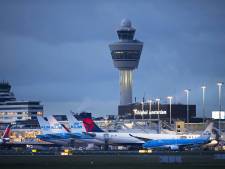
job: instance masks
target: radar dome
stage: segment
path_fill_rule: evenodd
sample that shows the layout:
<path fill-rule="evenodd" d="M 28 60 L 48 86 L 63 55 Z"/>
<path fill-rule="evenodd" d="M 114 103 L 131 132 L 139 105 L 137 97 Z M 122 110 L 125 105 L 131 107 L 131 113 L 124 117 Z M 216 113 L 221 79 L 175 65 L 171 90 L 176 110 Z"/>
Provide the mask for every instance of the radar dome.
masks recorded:
<path fill-rule="evenodd" d="M 132 27 L 132 24 L 130 20 L 126 18 L 122 20 L 121 23 L 121 27 Z"/>

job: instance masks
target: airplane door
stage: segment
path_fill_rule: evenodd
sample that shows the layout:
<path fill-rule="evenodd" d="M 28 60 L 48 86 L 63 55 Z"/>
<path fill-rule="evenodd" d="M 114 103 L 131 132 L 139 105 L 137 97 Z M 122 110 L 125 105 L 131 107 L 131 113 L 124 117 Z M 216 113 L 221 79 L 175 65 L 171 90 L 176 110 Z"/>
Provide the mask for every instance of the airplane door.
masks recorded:
<path fill-rule="evenodd" d="M 108 145 L 109 139 L 109 135 L 110 134 L 106 133 L 104 135 L 104 140 L 105 144 L 104 149 L 107 150 L 108 150 Z"/>
<path fill-rule="evenodd" d="M 106 133 L 104 135 L 104 140 L 108 142 L 109 140 L 109 135 L 110 134 Z"/>

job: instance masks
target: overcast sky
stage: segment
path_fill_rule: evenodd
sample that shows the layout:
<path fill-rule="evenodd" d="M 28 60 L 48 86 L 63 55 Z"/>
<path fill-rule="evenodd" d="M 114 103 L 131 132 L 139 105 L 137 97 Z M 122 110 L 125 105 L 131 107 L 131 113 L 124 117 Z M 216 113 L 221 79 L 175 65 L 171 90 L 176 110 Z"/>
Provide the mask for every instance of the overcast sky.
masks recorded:
<path fill-rule="evenodd" d="M 201 84 L 207 85 L 206 96 L 207 112 L 210 116 L 210 111 L 218 109 L 218 89 L 216 85 L 218 80 L 225 81 L 225 0 L 219 0 L 158 0 L 152 1 L 148 0 L 106 1 L 92 1 L 78 0 L 74 1 L 56 0 L 49 1 L 19 0 L 0 0 L 0 80 L 8 80 L 18 100 L 40 100 L 44 106 L 45 111 L 49 113 L 62 113 L 72 110 L 76 112 L 86 110 L 94 113 L 94 115 L 116 114 L 119 101 L 119 72 L 113 66 L 108 44 L 117 40 L 116 30 L 123 18 L 129 18 L 136 29 L 136 38 L 144 42 L 139 68 L 134 73 L 134 83 L 133 94 L 139 101 L 144 96 L 154 99 L 158 97 L 166 103 L 166 96 L 171 95 L 175 97 L 174 102 L 186 103 L 184 89 L 191 88 L 190 103 L 197 104 L 198 116 L 202 113 L 201 101 L 202 97 Z M 225 107 L 225 87 L 222 94 L 223 98 L 222 102 Z"/>

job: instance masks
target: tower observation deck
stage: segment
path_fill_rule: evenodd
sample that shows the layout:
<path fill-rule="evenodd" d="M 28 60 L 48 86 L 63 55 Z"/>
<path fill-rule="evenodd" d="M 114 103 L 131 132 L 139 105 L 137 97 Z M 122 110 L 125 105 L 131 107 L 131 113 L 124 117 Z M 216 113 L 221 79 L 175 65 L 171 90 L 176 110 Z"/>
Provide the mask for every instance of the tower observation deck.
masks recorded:
<path fill-rule="evenodd" d="M 118 42 L 111 43 L 109 46 L 114 65 L 115 67 L 119 69 L 120 73 L 120 105 L 124 105 L 131 104 L 132 102 L 132 92 L 133 70 L 137 68 L 138 68 L 138 66 L 142 50 L 143 44 L 143 42 L 134 39 L 134 36 L 136 29 L 132 27 L 132 25 L 131 21 L 127 19 L 123 19 L 119 28 L 117 31 L 118 36 L 119 40 Z"/>

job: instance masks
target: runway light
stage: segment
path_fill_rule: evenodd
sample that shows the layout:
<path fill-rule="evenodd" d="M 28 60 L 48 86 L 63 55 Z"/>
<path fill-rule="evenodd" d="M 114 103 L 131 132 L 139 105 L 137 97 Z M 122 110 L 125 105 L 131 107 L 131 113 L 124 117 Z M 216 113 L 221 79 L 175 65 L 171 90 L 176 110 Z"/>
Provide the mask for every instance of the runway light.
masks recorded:
<path fill-rule="evenodd" d="M 139 150 L 139 153 L 144 154 L 142 153 L 146 153 L 146 150 Z"/>
<path fill-rule="evenodd" d="M 149 148 L 148 153 L 152 153 L 152 149 L 151 151 Z"/>
<path fill-rule="evenodd" d="M 64 152 L 65 153 L 69 153 L 69 149 L 65 149 Z"/>
<path fill-rule="evenodd" d="M 67 156 L 68 154 L 69 153 L 61 152 L 61 156 Z"/>
<path fill-rule="evenodd" d="M 37 153 L 37 149 L 32 149 L 32 153 Z"/>
<path fill-rule="evenodd" d="M 61 151 L 61 155 L 64 156 L 72 155 L 72 151 L 68 149 L 65 149 L 62 153 Z"/>
<path fill-rule="evenodd" d="M 143 154 L 148 154 L 152 153 L 152 150 L 149 149 L 149 150 L 142 149 L 138 151 L 140 152 L 138 153 Z"/>

